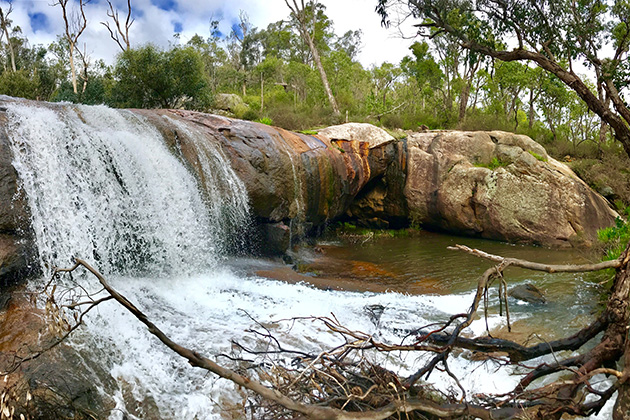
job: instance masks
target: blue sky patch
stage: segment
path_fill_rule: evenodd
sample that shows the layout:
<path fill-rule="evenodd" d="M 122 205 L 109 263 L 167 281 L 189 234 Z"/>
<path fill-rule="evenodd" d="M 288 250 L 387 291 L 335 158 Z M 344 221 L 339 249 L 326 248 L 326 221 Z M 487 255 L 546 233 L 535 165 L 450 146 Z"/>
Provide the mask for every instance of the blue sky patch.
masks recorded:
<path fill-rule="evenodd" d="M 231 27 L 232 31 L 238 36 L 236 37 L 242 38 L 243 34 L 243 33 L 239 25 L 239 23 L 233 23 Z"/>
<path fill-rule="evenodd" d="M 47 17 L 45 14 L 37 12 L 38 13 L 30 13 L 28 14 L 30 21 L 31 26 L 34 32 L 43 31 L 47 31 L 49 28 L 49 22 Z"/>
<path fill-rule="evenodd" d="M 174 22 L 173 24 L 174 32 L 177 33 L 181 33 L 183 29 L 183 24 L 180 22 Z"/>
<path fill-rule="evenodd" d="M 151 3 L 155 5 L 159 8 L 165 11 L 173 11 L 177 9 L 177 1 L 175 0 L 151 0 Z"/>

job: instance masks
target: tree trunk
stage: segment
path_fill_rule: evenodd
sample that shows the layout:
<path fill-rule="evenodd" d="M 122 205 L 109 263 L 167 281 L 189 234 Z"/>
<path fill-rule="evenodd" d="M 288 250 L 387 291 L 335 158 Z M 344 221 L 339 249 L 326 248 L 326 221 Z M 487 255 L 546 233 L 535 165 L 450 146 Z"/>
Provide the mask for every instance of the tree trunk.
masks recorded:
<path fill-rule="evenodd" d="M 459 111 L 458 122 L 461 123 L 464 119 L 466 114 L 468 103 L 470 93 L 471 83 L 468 81 L 466 81 L 462 90 L 461 95 L 459 107 Z"/>
<path fill-rule="evenodd" d="M 78 94 L 77 80 L 76 69 L 74 61 L 74 56 L 73 52 L 74 48 L 74 44 L 70 43 L 69 46 L 69 58 L 71 70 L 71 77 L 72 81 L 73 91 L 75 95 Z"/>
<path fill-rule="evenodd" d="M 3 27 L 7 41 L 7 46 L 9 51 L 11 63 L 11 68 L 14 73 L 16 72 L 15 54 L 13 48 L 9 34 L 9 33 L 7 28 L 5 24 L 4 27 Z"/>
<path fill-rule="evenodd" d="M 333 110 L 333 114 L 337 116 L 341 114 L 335 98 L 332 91 L 324 68 L 321 61 L 319 53 L 312 39 L 308 33 L 304 32 L 304 35 L 307 41 L 310 50 L 313 56 L 313 59 L 318 70 L 326 93 L 330 104 Z"/>
<path fill-rule="evenodd" d="M 528 120 L 529 130 L 533 129 L 534 120 L 535 116 L 534 103 L 534 90 L 530 89 L 529 101 Z"/>
<path fill-rule="evenodd" d="M 625 354 L 624 361 L 625 367 L 622 378 L 619 380 L 623 382 L 618 391 L 618 396 L 613 411 L 613 420 L 626 420 L 630 419 L 630 339 L 626 338 Z"/>

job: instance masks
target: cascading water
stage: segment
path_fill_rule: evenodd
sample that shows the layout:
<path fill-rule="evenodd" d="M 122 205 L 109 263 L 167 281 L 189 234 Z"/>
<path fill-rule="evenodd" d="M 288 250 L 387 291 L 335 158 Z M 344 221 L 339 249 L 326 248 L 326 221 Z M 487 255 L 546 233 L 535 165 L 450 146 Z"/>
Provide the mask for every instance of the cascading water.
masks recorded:
<path fill-rule="evenodd" d="M 241 235 L 246 233 L 250 220 L 247 191 L 244 184 L 235 174 L 223 152 L 216 144 L 205 140 L 204 134 L 195 128 L 185 124 L 177 119 L 163 116 L 172 126 L 176 127 L 179 136 L 186 136 L 193 147 L 201 168 L 200 181 L 204 193 L 205 203 L 211 220 L 215 221 L 213 226 L 216 233 L 222 240 L 218 242 L 221 246 L 227 241 L 238 242 Z"/>
<path fill-rule="evenodd" d="M 293 317 L 328 316 L 331 312 L 348 328 L 364 331 L 384 341 L 399 342 L 406 332 L 431 322 L 442 321 L 470 304 L 472 292 L 443 296 L 363 293 L 313 289 L 304 285 L 292 285 L 241 274 L 221 263 L 220 256 L 232 228 L 247 224 L 247 198 L 242 184 L 235 176 L 218 148 L 204 142 L 194 128 L 169 118 L 180 134 L 191 138 L 203 173 L 198 181 L 170 150 L 157 130 L 136 114 L 101 107 L 58 105 L 30 106 L 11 102 L 7 111 L 14 163 L 29 203 L 42 268 L 69 264 L 73 256 L 85 258 L 106 275 L 110 283 L 133 302 L 172 339 L 209 357 L 231 353 L 230 339 L 248 340 L 244 331 L 254 326 L 253 318 L 262 322 Z M 88 316 L 85 327 L 74 332 L 71 343 L 87 359 L 98 362 L 114 380 L 102 380 L 100 392 L 113 403 L 109 418 L 220 419 L 241 418 L 243 394 L 228 382 L 191 367 L 160 344 L 147 330 L 119 305 L 107 301 Z M 506 391 L 518 381 L 506 370 L 454 357 L 450 366 L 466 388 L 481 392 Z M 274 334 L 291 348 L 313 353 L 341 344 L 337 337 L 311 322 L 286 325 L 268 323 Z M 411 356 L 404 360 L 382 359 L 382 364 L 404 376 L 418 368 L 421 361 Z M 369 319 L 365 308 L 376 304 L 385 308 L 377 324 Z M 297 211 L 300 217 L 301 182 L 294 164 Z M 453 384 L 446 375 L 435 372 L 431 378 L 445 388 Z M 479 334 L 486 325 L 481 319 L 470 327 Z M 490 326 L 504 322 L 498 315 L 489 317 Z"/>
<path fill-rule="evenodd" d="M 14 156 L 14 164 L 28 198 L 32 213 L 32 222 L 42 267 L 69 264 L 72 256 L 90 259 L 103 273 L 149 273 L 157 275 L 186 271 L 193 272 L 214 264 L 221 220 L 209 215 L 194 178 L 178 160 L 170 154 L 157 131 L 130 112 L 87 106 L 40 107 L 15 104 L 8 107 L 9 129 Z"/>

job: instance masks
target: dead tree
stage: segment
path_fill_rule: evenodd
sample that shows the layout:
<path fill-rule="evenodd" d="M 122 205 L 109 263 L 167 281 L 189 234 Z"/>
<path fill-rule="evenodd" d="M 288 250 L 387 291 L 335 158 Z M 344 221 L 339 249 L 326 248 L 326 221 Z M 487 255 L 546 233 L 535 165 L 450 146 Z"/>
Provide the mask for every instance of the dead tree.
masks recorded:
<path fill-rule="evenodd" d="M 15 54 L 12 43 L 8 28 L 11 26 L 11 21 L 8 19 L 13 10 L 12 0 L 8 2 L 8 8 L 5 12 L 0 6 L 0 42 L 3 35 L 6 39 L 7 49 L 9 53 L 10 58 L 11 68 L 14 73 L 16 72 Z"/>
<path fill-rule="evenodd" d="M 74 61 L 75 55 L 75 51 L 79 38 L 87 27 L 87 20 L 84 9 L 90 0 L 78 0 L 79 6 L 79 10 L 69 10 L 69 0 L 56 0 L 51 6 L 60 6 L 61 9 L 65 27 L 65 38 L 68 43 L 72 82 L 74 94 L 78 94 L 76 65 Z"/>
<path fill-rule="evenodd" d="M 313 58 L 313 60 L 321 78 L 323 86 L 334 114 L 337 116 L 341 114 L 336 100 L 331 89 L 329 81 L 321 60 L 319 52 L 309 29 L 309 23 L 307 20 L 307 7 L 304 0 L 298 5 L 297 0 L 292 0 L 292 4 L 285 0 L 285 3 L 290 10 L 302 39 L 308 46 Z M 313 20 L 315 19 L 317 1 L 310 1 L 309 4 L 312 8 Z"/>
<path fill-rule="evenodd" d="M 108 0 L 109 9 L 106 15 L 113 20 L 116 29 L 112 29 L 109 22 L 101 22 L 101 24 L 105 26 L 109 32 L 111 37 L 117 44 L 123 52 L 130 50 L 129 30 L 135 20 L 131 18 L 132 13 L 131 0 L 127 0 L 127 15 L 123 27 L 120 20 L 118 10 L 115 10 L 110 0 Z"/>

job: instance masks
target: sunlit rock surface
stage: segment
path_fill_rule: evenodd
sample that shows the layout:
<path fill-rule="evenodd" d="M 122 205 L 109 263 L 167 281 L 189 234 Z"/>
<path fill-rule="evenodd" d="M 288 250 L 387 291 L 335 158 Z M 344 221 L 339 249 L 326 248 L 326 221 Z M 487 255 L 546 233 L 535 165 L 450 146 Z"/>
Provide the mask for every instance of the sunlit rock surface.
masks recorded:
<path fill-rule="evenodd" d="M 408 171 L 404 194 L 408 202 L 410 218 L 421 224 L 452 232 L 508 241 L 558 246 L 589 243 L 595 240 L 597 230 L 612 224 L 617 215 L 610 207 L 605 199 L 590 188 L 565 165 L 548 156 L 543 147 L 526 136 L 502 132 L 432 132 L 411 134 L 408 140 Z"/>

